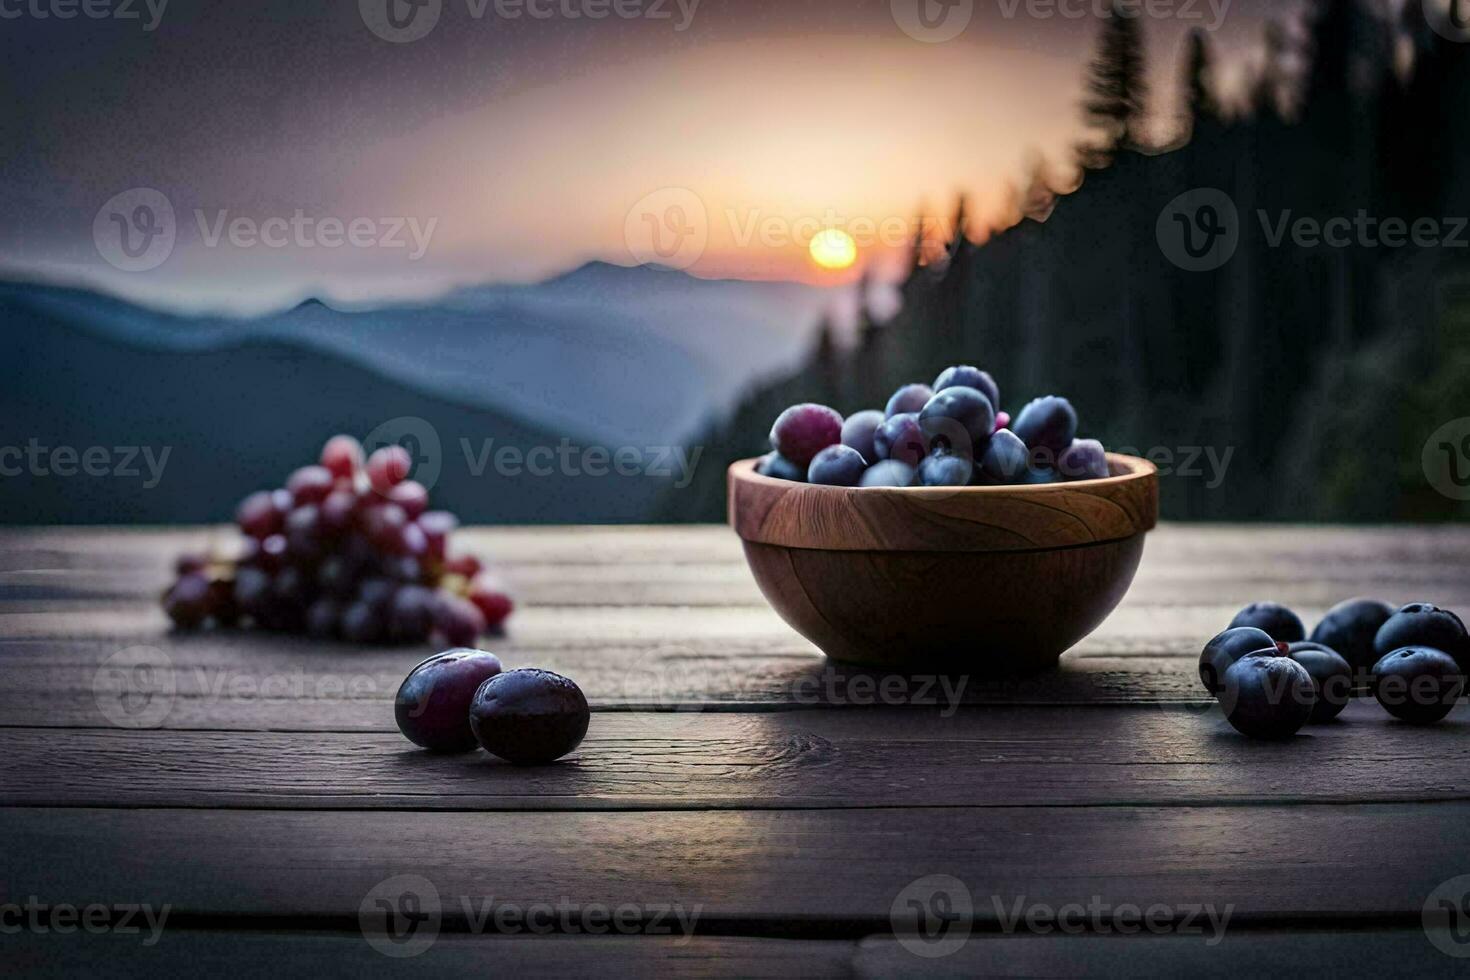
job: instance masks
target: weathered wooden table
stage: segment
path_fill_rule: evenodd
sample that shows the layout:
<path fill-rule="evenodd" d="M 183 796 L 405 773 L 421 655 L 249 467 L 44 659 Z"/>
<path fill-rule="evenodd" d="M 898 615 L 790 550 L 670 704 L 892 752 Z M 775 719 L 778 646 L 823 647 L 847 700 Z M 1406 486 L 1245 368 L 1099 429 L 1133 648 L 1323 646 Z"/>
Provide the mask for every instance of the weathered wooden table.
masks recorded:
<path fill-rule="evenodd" d="M 595 706 L 589 737 L 572 758 L 549 768 L 515 770 L 480 753 L 444 759 L 416 751 L 395 731 L 390 698 L 423 649 L 360 649 L 243 633 L 170 634 L 154 600 L 175 554 L 227 531 L 9 530 L 0 533 L 0 958 L 18 970 L 355 974 L 405 968 L 535 975 L 619 972 L 746 975 L 1054 974 L 1464 971 L 1469 937 L 1470 841 L 1470 711 L 1425 730 L 1394 723 L 1370 701 L 1284 745 L 1236 737 L 1201 694 L 1194 672 L 1198 647 L 1249 599 L 1276 597 L 1309 618 L 1356 593 L 1470 607 L 1470 530 L 1163 527 L 1154 534 L 1127 602 L 1052 675 L 1024 680 L 878 676 L 830 666 L 764 605 L 726 528 L 493 529 L 466 533 L 513 585 L 522 605 L 497 650 L 509 666 L 541 665 L 576 678 Z M 929 932 L 908 932 L 922 909 Z"/>

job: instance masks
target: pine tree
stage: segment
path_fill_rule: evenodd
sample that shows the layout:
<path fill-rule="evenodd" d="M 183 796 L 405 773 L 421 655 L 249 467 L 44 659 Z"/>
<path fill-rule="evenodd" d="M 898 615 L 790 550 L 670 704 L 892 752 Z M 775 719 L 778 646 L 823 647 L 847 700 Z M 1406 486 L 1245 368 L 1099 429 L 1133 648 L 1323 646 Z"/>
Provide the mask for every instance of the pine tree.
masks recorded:
<path fill-rule="evenodd" d="M 1102 144 L 1083 148 L 1083 165 L 1095 166 L 1111 157 L 1120 147 L 1143 144 L 1141 125 L 1146 112 L 1147 90 L 1142 32 L 1137 13 L 1125 13 L 1117 1 L 1102 26 L 1097 51 L 1089 67 L 1086 88 L 1088 94 L 1083 104 L 1084 116 L 1089 126 L 1102 132 Z"/>
<path fill-rule="evenodd" d="M 1202 120 L 1219 120 L 1222 114 L 1220 105 L 1215 95 L 1215 83 L 1213 75 L 1213 55 L 1203 30 L 1195 29 L 1189 36 L 1185 73 L 1185 100 L 1186 124 L 1192 130 Z"/>

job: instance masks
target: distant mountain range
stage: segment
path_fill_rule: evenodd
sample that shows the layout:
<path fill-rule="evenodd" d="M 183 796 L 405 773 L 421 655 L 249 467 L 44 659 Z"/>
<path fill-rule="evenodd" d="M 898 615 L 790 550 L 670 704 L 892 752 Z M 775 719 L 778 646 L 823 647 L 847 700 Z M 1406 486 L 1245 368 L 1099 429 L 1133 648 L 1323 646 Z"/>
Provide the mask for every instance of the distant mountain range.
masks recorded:
<path fill-rule="evenodd" d="M 538 446 L 633 448 L 655 470 L 660 447 L 676 445 L 709 419 L 726 411 L 746 387 L 797 362 L 830 298 L 825 290 L 795 284 L 700 280 L 682 273 L 593 262 L 540 284 L 468 287 L 426 304 L 343 310 L 313 299 L 277 314 L 247 319 L 176 316 L 87 291 L 26 283 L 0 283 L 0 522 L 182 522 L 225 519 L 244 492 L 279 483 L 292 468 L 312 459 L 322 440 L 338 430 L 364 436 L 393 419 L 427 420 L 440 444 L 434 501 L 476 522 L 633 521 L 649 518 L 653 502 L 670 477 L 584 475 L 579 454 L 536 477 L 496 463 L 495 451 L 509 445 L 520 455 Z M 94 452 L 91 470 L 139 469 L 140 475 L 57 475 L 81 467 L 51 453 L 56 447 L 108 449 L 110 465 Z M 147 449 L 156 460 L 169 450 L 156 486 L 148 486 Z M 123 467 L 119 447 L 141 447 L 132 467 Z"/>

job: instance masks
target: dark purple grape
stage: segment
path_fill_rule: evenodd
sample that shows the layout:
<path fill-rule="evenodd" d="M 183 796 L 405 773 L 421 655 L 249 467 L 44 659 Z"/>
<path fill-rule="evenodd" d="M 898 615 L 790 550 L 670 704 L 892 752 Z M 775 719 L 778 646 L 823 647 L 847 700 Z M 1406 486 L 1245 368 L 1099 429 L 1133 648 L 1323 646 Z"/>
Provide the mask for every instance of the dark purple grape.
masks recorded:
<path fill-rule="evenodd" d="M 344 607 L 339 600 L 323 596 L 312 603 L 306 614 L 306 630 L 309 635 L 319 638 L 331 638 L 338 635 Z"/>
<path fill-rule="evenodd" d="M 1056 458 L 1056 469 L 1066 480 L 1101 479 L 1110 475 L 1104 448 L 1099 441 L 1091 439 L 1077 439 Z"/>
<path fill-rule="evenodd" d="M 273 576 L 271 592 L 274 597 L 280 601 L 305 608 L 315 596 L 308 574 L 299 566 L 287 565 Z"/>
<path fill-rule="evenodd" d="M 338 598 L 349 598 L 356 592 L 358 574 L 357 565 L 341 554 L 334 554 L 325 558 L 318 567 L 315 580 L 318 589 L 326 595 Z"/>
<path fill-rule="evenodd" d="M 1316 698 L 1309 723 L 1323 723 L 1336 717 L 1345 707 L 1351 698 L 1353 686 L 1352 669 L 1346 660 L 1335 651 L 1323 644 L 1307 641 L 1298 641 L 1288 645 L 1287 655 L 1305 668 L 1311 676 L 1316 690 Z"/>
<path fill-rule="evenodd" d="M 234 592 L 235 600 L 241 613 L 258 618 L 267 602 L 271 586 L 271 575 L 258 567 L 247 566 L 238 568 L 235 575 Z"/>
<path fill-rule="evenodd" d="M 375 577 L 363 580 L 359 586 L 357 599 L 372 609 L 379 612 L 385 612 L 398 586 L 394 581 L 388 579 Z"/>
<path fill-rule="evenodd" d="M 163 600 L 163 609 L 176 626 L 183 629 L 192 629 L 202 624 L 211 612 L 211 590 L 209 580 L 202 575 L 190 573 L 180 577 L 166 593 Z"/>
<path fill-rule="evenodd" d="M 787 408 L 777 419 L 770 433 L 772 447 L 784 457 L 804 469 L 819 450 L 840 442 L 843 419 L 837 412 L 826 406 L 810 403 L 804 403 Z"/>
<path fill-rule="evenodd" d="M 1029 467 L 1029 451 L 1022 440 L 1009 429 L 1000 429 L 994 433 L 978 463 L 982 481 L 989 484 L 998 485 L 1018 484 L 1025 480 Z"/>
<path fill-rule="evenodd" d="M 1373 668 L 1373 691 L 1380 704 L 1396 718 L 1414 724 L 1431 724 L 1444 718 L 1455 705 L 1464 687 L 1465 677 L 1456 660 L 1446 652 L 1435 648 L 1410 646 L 1395 650 L 1382 657 Z"/>
<path fill-rule="evenodd" d="M 386 556 L 381 563 L 381 569 L 383 576 L 397 583 L 418 583 L 424 578 L 423 567 L 419 559 L 406 555 Z"/>
<path fill-rule="evenodd" d="M 236 624 L 241 614 L 235 596 L 235 584 L 233 580 L 226 578 L 210 580 L 210 617 L 220 626 L 232 626 Z"/>
<path fill-rule="evenodd" d="M 435 752 L 464 752 L 474 750 L 478 743 L 471 725 L 471 707 L 477 692 L 488 680 L 502 672 L 502 663 L 493 653 L 459 647 L 434 655 L 413 668 L 402 683 L 395 697 L 395 718 L 402 734 L 415 744 Z"/>
<path fill-rule="evenodd" d="M 834 445 L 821 450 L 813 459 L 808 469 L 807 478 L 809 483 L 823 485 L 849 487 L 856 486 L 868 464 L 858 451 L 846 445 Z"/>
<path fill-rule="evenodd" d="M 413 558 L 419 558 L 425 555 L 428 549 L 428 542 L 427 537 L 421 527 L 417 523 L 411 522 L 406 524 L 401 528 L 393 550 L 402 555 Z"/>
<path fill-rule="evenodd" d="M 327 441 L 321 453 L 320 462 L 335 478 L 351 479 L 363 466 L 363 449 L 356 439 L 347 435 L 336 435 Z"/>
<path fill-rule="evenodd" d="M 935 393 L 956 386 L 970 387 L 983 393 L 997 412 L 1000 408 L 1000 395 L 998 386 L 989 373 L 969 365 L 957 365 L 946 369 L 937 377 L 932 388 Z"/>
<path fill-rule="evenodd" d="M 486 631 L 485 619 L 476 606 L 463 597 L 445 592 L 439 592 L 434 603 L 434 628 L 453 646 L 470 646 Z"/>
<path fill-rule="evenodd" d="M 967 486 L 972 480 L 974 469 L 974 462 L 966 456 L 936 451 L 924 459 L 917 468 L 916 481 L 918 485 L 930 487 L 939 486 Z"/>
<path fill-rule="evenodd" d="M 889 459 L 878 462 L 866 470 L 859 482 L 859 487 L 905 487 L 912 486 L 916 478 L 916 472 L 914 467 L 902 461 Z"/>
<path fill-rule="evenodd" d="M 883 415 L 887 418 L 902 414 L 918 414 L 933 396 L 934 392 L 928 385 L 915 383 L 906 385 L 898 389 L 888 400 Z"/>
<path fill-rule="evenodd" d="M 1225 671 L 1246 655 L 1257 653 L 1271 655 L 1277 652 L 1275 641 L 1265 631 L 1252 627 L 1236 627 L 1224 630 L 1207 642 L 1200 656 L 1198 670 L 1201 681 L 1210 693 L 1218 695 L 1223 687 L 1223 678 Z"/>
<path fill-rule="evenodd" d="M 203 574 L 208 566 L 209 562 L 208 556 L 195 553 L 185 553 L 177 557 L 175 561 L 175 573 L 179 576 L 191 574 Z"/>
<path fill-rule="evenodd" d="M 995 414 L 989 399 L 979 390 L 967 386 L 951 385 L 933 396 L 918 415 L 919 423 L 927 437 L 931 447 L 943 447 L 951 452 L 973 458 L 982 454 L 994 430 Z"/>
<path fill-rule="evenodd" d="M 1375 650 L 1381 657 L 1404 647 L 1427 647 L 1442 651 L 1455 659 L 1464 671 L 1470 667 L 1470 638 L 1463 623 L 1455 613 L 1427 602 L 1415 602 L 1403 606 L 1383 624 L 1375 635 Z"/>
<path fill-rule="evenodd" d="M 261 540 L 259 549 L 255 557 L 255 563 L 261 568 L 267 571 L 276 571 L 284 564 L 289 550 L 287 538 L 282 534 L 273 534 Z"/>
<path fill-rule="evenodd" d="M 876 410 L 864 410 L 851 415 L 844 421 L 841 433 L 841 442 L 859 452 L 865 460 L 877 461 L 874 445 L 874 436 L 878 427 L 882 424 L 886 417 L 883 412 Z"/>
<path fill-rule="evenodd" d="M 476 739 L 489 752 L 515 765 L 536 765 L 550 763 L 573 751 L 585 737 L 590 721 L 590 708 L 580 688 L 567 678 L 545 670 L 521 669 L 497 674 L 483 683 L 475 694 L 469 712 L 470 724 Z"/>
<path fill-rule="evenodd" d="M 353 523 L 357 505 L 357 497 L 352 491 L 339 489 L 329 494 L 321 504 L 319 510 L 320 523 L 324 533 L 335 536 L 349 530 Z"/>
<path fill-rule="evenodd" d="M 892 459 L 914 467 L 928 454 L 930 443 L 924 429 L 920 426 L 918 414 L 906 413 L 886 419 L 874 433 L 875 462 Z"/>
<path fill-rule="evenodd" d="M 388 605 L 387 622 L 388 633 L 392 639 L 403 642 L 419 642 L 427 639 L 433 626 L 435 597 L 432 590 L 417 584 L 408 584 L 396 590 Z"/>
<path fill-rule="evenodd" d="M 1375 651 L 1374 642 L 1378 630 L 1396 611 L 1394 607 L 1380 600 L 1364 598 L 1354 598 L 1337 604 L 1328 611 L 1310 635 L 1310 640 L 1324 645 L 1338 652 L 1352 667 L 1357 687 L 1366 691 L 1368 675 L 1380 656 Z"/>
<path fill-rule="evenodd" d="M 1060 454 L 1069 447 L 1076 436 L 1077 417 L 1074 409 L 1066 399 L 1054 396 L 1043 396 L 1026 404 L 1012 422 L 1011 429 L 1031 450 L 1043 447 L 1055 454 Z"/>
<path fill-rule="evenodd" d="M 382 614 L 368 603 L 360 600 L 349 605 L 341 616 L 340 628 L 343 637 L 351 642 L 362 643 L 380 643 L 384 638 L 384 626 Z"/>
<path fill-rule="evenodd" d="M 298 560 L 309 560 L 315 558 L 321 551 L 322 538 L 319 508 L 314 504 L 305 504 L 292 510 L 287 516 L 286 525 L 287 552 L 289 556 Z"/>
<path fill-rule="evenodd" d="M 1305 667 L 1290 658 L 1279 655 L 1247 655 L 1225 670 L 1221 702 L 1227 721 L 1241 733 L 1254 738 L 1277 739 L 1293 736 L 1308 721 L 1314 710 L 1316 695 L 1312 677 Z"/>
<path fill-rule="evenodd" d="M 400 544 L 402 528 L 407 524 L 407 516 L 401 507 L 390 502 L 371 507 L 365 513 L 363 526 L 366 536 L 374 546 L 384 552 L 393 553 Z"/>
<path fill-rule="evenodd" d="M 760 458 L 756 466 L 756 473 L 776 479 L 781 479 L 796 482 L 805 482 L 806 471 L 774 451 Z"/>
<path fill-rule="evenodd" d="M 1277 642 L 1292 643 L 1305 639 L 1305 630 L 1299 617 L 1289 609 L 1279 603 L 1264 601 L 1249 604 L 1238 612 L 1229 624 L 1230 627 L 1253 626 L 1263 630 Z"/>
<path fill-rule="evenodd" d="M 335 479 L 332 473 L 323 466 L 313 465 L 299 468 L 288 477 L 286 488 L 290 493 L 296 506 L 319 503 L 331 493 L 335 485 Z"/>

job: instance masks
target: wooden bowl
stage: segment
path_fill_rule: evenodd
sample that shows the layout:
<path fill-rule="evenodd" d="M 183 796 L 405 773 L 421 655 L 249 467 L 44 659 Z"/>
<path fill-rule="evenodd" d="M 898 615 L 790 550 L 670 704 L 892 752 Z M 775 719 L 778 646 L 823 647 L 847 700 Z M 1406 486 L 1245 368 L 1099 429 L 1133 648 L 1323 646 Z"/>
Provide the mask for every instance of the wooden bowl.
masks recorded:
<path fill-rule="evenodd" d="M 844 488 L 795 483 L 756 474 L 754 458 L 733 463 L 728 471 L 729 521 L 743 542 L 746 559 L 763 594 L 784 620 L 835 660 L 888 668 L 923 666 L 959 672 L 982 668 L 991 673 L 1026 673 L 1053 667 L 1061 654 L 1096 628 L 1125 595 L 1140 561 L 1145 533 L 1155 526 L 1158 511 L 1156 466 L 1136 457 L 1108 453 L 1109 478 L 1035 486 L 899 488 Z"/>

